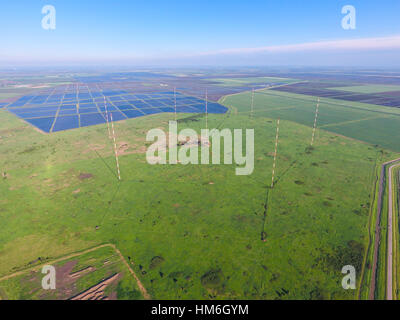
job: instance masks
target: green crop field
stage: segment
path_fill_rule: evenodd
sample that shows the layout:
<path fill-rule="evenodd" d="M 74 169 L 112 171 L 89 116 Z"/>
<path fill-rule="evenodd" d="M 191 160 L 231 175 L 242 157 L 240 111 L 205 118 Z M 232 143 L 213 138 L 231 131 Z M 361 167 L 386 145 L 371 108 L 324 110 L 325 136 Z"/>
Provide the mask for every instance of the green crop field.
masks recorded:
<path fill-rule="evenodd" d="M 398 129 L 400 125 L 400 110 L 395 108 L 348 102 L 344 102 L 332 99 L 322 98 L 319 107 L 319 111 L 317 127 L 328 131 L 342 135 L 395 151 L 400 153 L 400 141 L 398 138 Z M 315 112 L 317 101 L 316 97 L 266 90 L 261 90 L 256 92 L 254 99 L 254 117 L 262 117 L 279 118 L 296 122 L 309 126 L 313 126 Z M 224 99 L 225 104 L 234 107 L 238 114 L 250 114 L 251 104 L 251 92 L 246 92 L 240 94 L 229 96 Z"/>
<path fill-rule="evenodd" d="M 376 162 L 396 157 L 393 152 L 345 137 L 344 123 L 372 117 L 381 118 L 380 114 L 356 104 L 353 108 L 333 106 L 325 101 L 321 104 L 320 125 L 335 134 L 318 128 L 314 147 L 310 143 L 315 105 L 311 99 L 303 101 L 288 94 L 271 95 L 266 91 L 255 94 L 255 116 L 250 118 L 249 93 L 226 97 L 223 104 L 232 107 L 227 115 L 209 115 L 209 128 L 255 129 L 255 167 L 252 176 L 235 176 L 236 165 L 148 165 L 145 156 L 147 131 L 152 128 L 168 129 L 168 122 L 174 115 L 163 114 L 128 120 L 115 123 L 122 180 L 118 182 L 112 145 L 105 124 L 45 135 L 5 111 L 0 109 L 0 167 L 2 171 L 0 209 L 0 277 L 28 269 L 40 256 L 50 260 L 106 243 L 116 245 L 153 299 L 354 299 L 357 293 L 353 290 L 343 290 L 341 268 L 348 263 L 360 270 L 369 239 L 368 235 L 369 209 Z M 368 130 L 364 139 L 347 134 L 354 138 L 400 151 L 400 143 L 393 138 L 385 143 L 378 143 L 393 132 L 394 126 L 382 128 L 382 135 L 377 137 Z M 281 117 L 280 138 L 277 161 L 277 184 L 270 189 L 276 125 L 275 117 Z M 204 116 L 180 115 L 179 128 L 204 129 Z M 22 297 L 16 288 L 25 286 L 13 283 L 11 290 L 7 285 L 2 289 L 13 297 Z M 398 116 L 388 110 L 387 118 L 395 122 Z M 130 297 L 139 298 L 132 287 L 132 293 L 124 292 Z M 264 213 L 267 190 L 269 194 L 265 220 Z"/>
<path fill-rule="evenodd" d="M 353 86 L 341 87 L 337 87 L 329 88 L 333 90 L 347 91 L 357 93 L 377 93 L 395 91 L 400 91 L 400 86 L 396 85 L 364 85 L 360 86 Z"/>
<path fill-rule="evenodd" d="M 264 85 L 267 84 L 276 83 L 278 82 L 287 84 L 297 82 L 299 81 L 295 79 L 284 78 L 272 77 L 244 77 L 242 78 L 230 78 L 212 79 L 212 81 L 216 81 L 219 85 L 224 86 L 240 86 L 252 84 L 260 84 Z"/>

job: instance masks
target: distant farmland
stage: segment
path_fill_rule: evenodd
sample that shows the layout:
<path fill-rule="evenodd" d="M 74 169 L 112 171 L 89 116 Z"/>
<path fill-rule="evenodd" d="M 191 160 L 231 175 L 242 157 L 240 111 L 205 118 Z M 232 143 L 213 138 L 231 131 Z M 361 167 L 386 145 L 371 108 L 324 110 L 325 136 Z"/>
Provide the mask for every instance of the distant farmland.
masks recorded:
<path fill-rule="evenodd" d="M 400 127 L 400 109 L 396 108 L 373 105 L 356 102 L 344 101 L 340 101 L 328 98 L 321 98 L 318 121 L 318 128 L 339 134 L 398 152 L 400 151 L 400 139 L 398 139 L 398 131 Z M 257 117 L 264 117 L 279 118 L 289 120 L 309 126 L 313 125 L 317 97 L 269 90 L 261 90 L 256 92 L 254 100 L 254 115 Z M 238 113 L 250 113 L 251 103 L 251 92 L 247 92 L 228 97 L 223 101 L 227 105 L 231 105 L 236 108 Z"/>
<path fill-rule="evenodd" d="M 370 104 L 393 107 L 400 107 L 400 86 L 396 85 L 367 85 L 357 86 L 353 84 L 347 83 L 347 86 L 342 86 L 345 84 L 340 84 L 336 82 L 312 82 L 304 81 L 302 82 L 272 88 L 272 90 L 284 92 L 301 94 L 335 99 L 347 101 L 355 101 Z"/>
<path fill-rule="evenodd" d="M 217 83 L 218 85 L 225 86 L 233 86 L 233 87 L 237 86 L 256 85 L 260 85 L 264 86 L 266 85 L 283 84 L 287 84 L 296 82 L 299 80 L 287 78 L 271 77 L 244 77 L 242 78 L 230 78 L 212 79 L 212 81 Z"/>
<path fill-rule="evenodd" d="M 380 93 L 385 92 L 400 91 L 400 86 L 398 85 L 361 85 L 363 86 L 358 86 L 338 87 L 332 89 L 346 91 L 358 93 Z"/>

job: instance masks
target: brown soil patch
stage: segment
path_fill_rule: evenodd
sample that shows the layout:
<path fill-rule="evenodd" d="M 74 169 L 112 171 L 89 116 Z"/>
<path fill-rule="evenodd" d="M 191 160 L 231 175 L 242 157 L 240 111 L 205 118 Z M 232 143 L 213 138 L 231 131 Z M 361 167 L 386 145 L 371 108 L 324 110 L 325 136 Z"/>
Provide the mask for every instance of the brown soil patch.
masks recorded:
<path fill-rule="evenodd" d="M 120 273 L 118 273 L 102 281 L 96 285 L 81 293 L 76 296 L 71 298 L 71 300 L 109 300 L 109 297 L 105 296 L 105 290 L 106 288 L 120 277 Z"/>
<path fill-rule="evenodd" d="M 73 260 L 66 263 L 62 266 L 56 268 L 56 277 L 57 299 L 67 299 L 76 293 L 76 281 L 81 277 L 95 270 L 95 268 L 91 266 L 85 268 L 76 272 L 72 272 L 73 268 L 77 265 L 77 260 Z"/>
<path fill-rule="evenodd" d="M 82 173 L 77 177 L 81 180 L 89 179 L 93 177 L 93 175 L 89 173 Z"/>
<path fill-rule="evenodd" d="M 147 150 L 146 146 L 142 146 L 135 151 L 138 153 L 146 153 Z"/>
<path fill-rule="evenodd" d="M 118 145 L 118 154 L 120 155 L 124 155 L 122 154 L 126 153 L 129 148 L 129 144 L 126 142 L 119 142 Z"/>
<path fill-rule="evenodd" d="M 48 133 L 43 131 L 36 127 L 32 126 L 30 127 L 32 128 L 37 132 L 41 134 L 48 134 Z"/>
<path fill-rule="evenodd" d="M 69 276 L 75 279 L 76 278 L 78 278 L 82 276 L 95 270 L 95 268 L 91 266 L 90 266 L 88 267 L 87 267 L 83 269 L 73 273 L 70 273 Z"/>
<path fill-rule="evenodd" d="M 171 134 L 171 138 L 175 141 L 178 141 L 177 145 L 179 146 L 183 146 L 184 145 L 189 147 L 202 146 L 209 146 L 209 148 L 211 144 L 209 138 L 201 136 L 202 135 L 197 135 L 197 137 L 187 137 L 189 136 Z M 159 146 L 161 150 L 166 150 L 166 149 L 171 147 L 169 144 L 170 135 L 169 131 L 166 135 L 167 144 Z"/>
<path fill-rule="evenodd" d="M 105 145 L 97 144 L 90 144 L 88 149 L 82 152 L 85 154 L 88 153 L 92 151 L 96 151 L 101 150 L 105 148 Z M 80 146 L 79 142 L 78 145 Z"/>
<path fill-rule="evenodd" d="M 76 194 L 80 192 L 80 189 L 76 189 L 78 190 L 75 190 L 71 193 Z"/>
<path fill-rule="evenodd" d="M 143 145 L 139 147 L 136 146 L 138 145 L 134 145 L 130 146 L 132 147 L 130 150 L 132 151 L 127 151 L 127 150 L 129 147 L 129 145 L 121 148 L 125 149 L 126 150 L 118 151 L 121 155 L 135 154 L 139 153 L 140 154 L 146 153 L 147 149 L 145 145 Z M 135 149 L 132 149 L 133 147 Z"/>
<path fill-rule="evenodd" d="M 74 267 L 77 263 L 76 259 L 75 261 L 70 261 L 66 263 L 62 266 L 60 267 L 56 267 L 56 280 L 57 296 L 60 298 L 64 298 L 70 296 L 74 293 L 74 283 L 76 279 L 69 277 L 70 273 Z"/>

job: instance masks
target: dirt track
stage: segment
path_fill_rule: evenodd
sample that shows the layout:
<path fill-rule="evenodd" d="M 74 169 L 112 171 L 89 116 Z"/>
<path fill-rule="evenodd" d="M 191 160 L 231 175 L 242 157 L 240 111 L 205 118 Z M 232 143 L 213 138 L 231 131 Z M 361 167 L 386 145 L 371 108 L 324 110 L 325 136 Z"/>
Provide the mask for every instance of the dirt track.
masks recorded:
<path fill-rule="evenodd" d="M 370 285 L 369 300 L 375 300 L 376 280 L 377 264 L 381 232 L 380 231 L 381 225 L 381 221 L 382 205 L 384 192 L 386 167 L 390 164 L 400 161 L 400 158 L 398 158 L 382 164 L 381 173 L 379 184 L 379 190 L 377 204 L 377 216 L 375 229 L 375 233 L 374 250 L 371 280 Z M 389 218 L 388 229 L 388 242 L 390 240 L 390 248 L 388 245 L 388 261 L 389 263 L 389 258 L 392 259 L 392 221 L 392 217 L 390 214 Z M 386 288 L 387 286 L 387 293 L 389 290 L 390 285 L 390 292 L 392 292 L 392 264 L 388 265 L 388 272 Z M 389 194 L 391 200 L 391 188 Z M 391 181 L 389 177 L 389 183 Z M 390 299 L 392 296 L 390 293 Z M 389 296 L 386 297 L 389 299 Z M 390 174 L 390 168 L 389 171 Z"/>
<path fill-rule="evenodd" d="M 386 300 L 393 300 L 393 228 L 393 191 L 394 193 L 393 186 L 393 169 L 399 166 L 400 164 L 393 164 L 389 169 L 389 173 L 388 178 L 389 182 L 388 207 L 388 243 L 387 266 L 387 291 L 386 296 L 387 294 Z"/>

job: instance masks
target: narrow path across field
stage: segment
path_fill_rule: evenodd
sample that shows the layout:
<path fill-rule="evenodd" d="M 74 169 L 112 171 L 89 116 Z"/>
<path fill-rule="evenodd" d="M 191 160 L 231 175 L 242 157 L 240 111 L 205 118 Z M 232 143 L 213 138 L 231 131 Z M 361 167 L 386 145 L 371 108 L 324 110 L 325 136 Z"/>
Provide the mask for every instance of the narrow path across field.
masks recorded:
<path fill-rule="evenodd" d="M 393 228 L 393 192 L 397 191 L 393 189 L 393 169 L 399 166 L 400 164 L 393 164 L 389 169 L 388 178 L 389 176 L 389 187 L 388 202 L 389 200 L 388 207 L 388 242 L 387 263 L 387 300 L 393 300 Z"/>
<path fill-rule="evenodd" d="M 375 299 L 376 282 L 379 247 L 381 232 L 380 233 L 381 223 L 381 219 L 382 205 L 384 194 L 386 167 L 390 164 L 400 161 L 400 158 L 385 162 L 387 163 L 382 164 L 381 174 L 379 184 L 379 188 L 377 204 L 377 216 L 375 230 L 375 236 L 372 272 L 370 286 L 369 299 L 371 300 Z M 392 245 L 392 221 L 393 217 L 391 209 L 389 210 L 388 215 L 388 233 L 387 276 L 386 290 L 387 294 L 387 299 L 390 300 L 392 299 L 392 281 L 393 277 L 392 262 L 392 256 L 393 252 Z M 389 205 L 393 204 L 392 203 L 391 199 L 392 194 L 391 181 L 391 177 L 390 173 L 392 168 L 398 165 L 397 163 L 389 168 Z"/>

